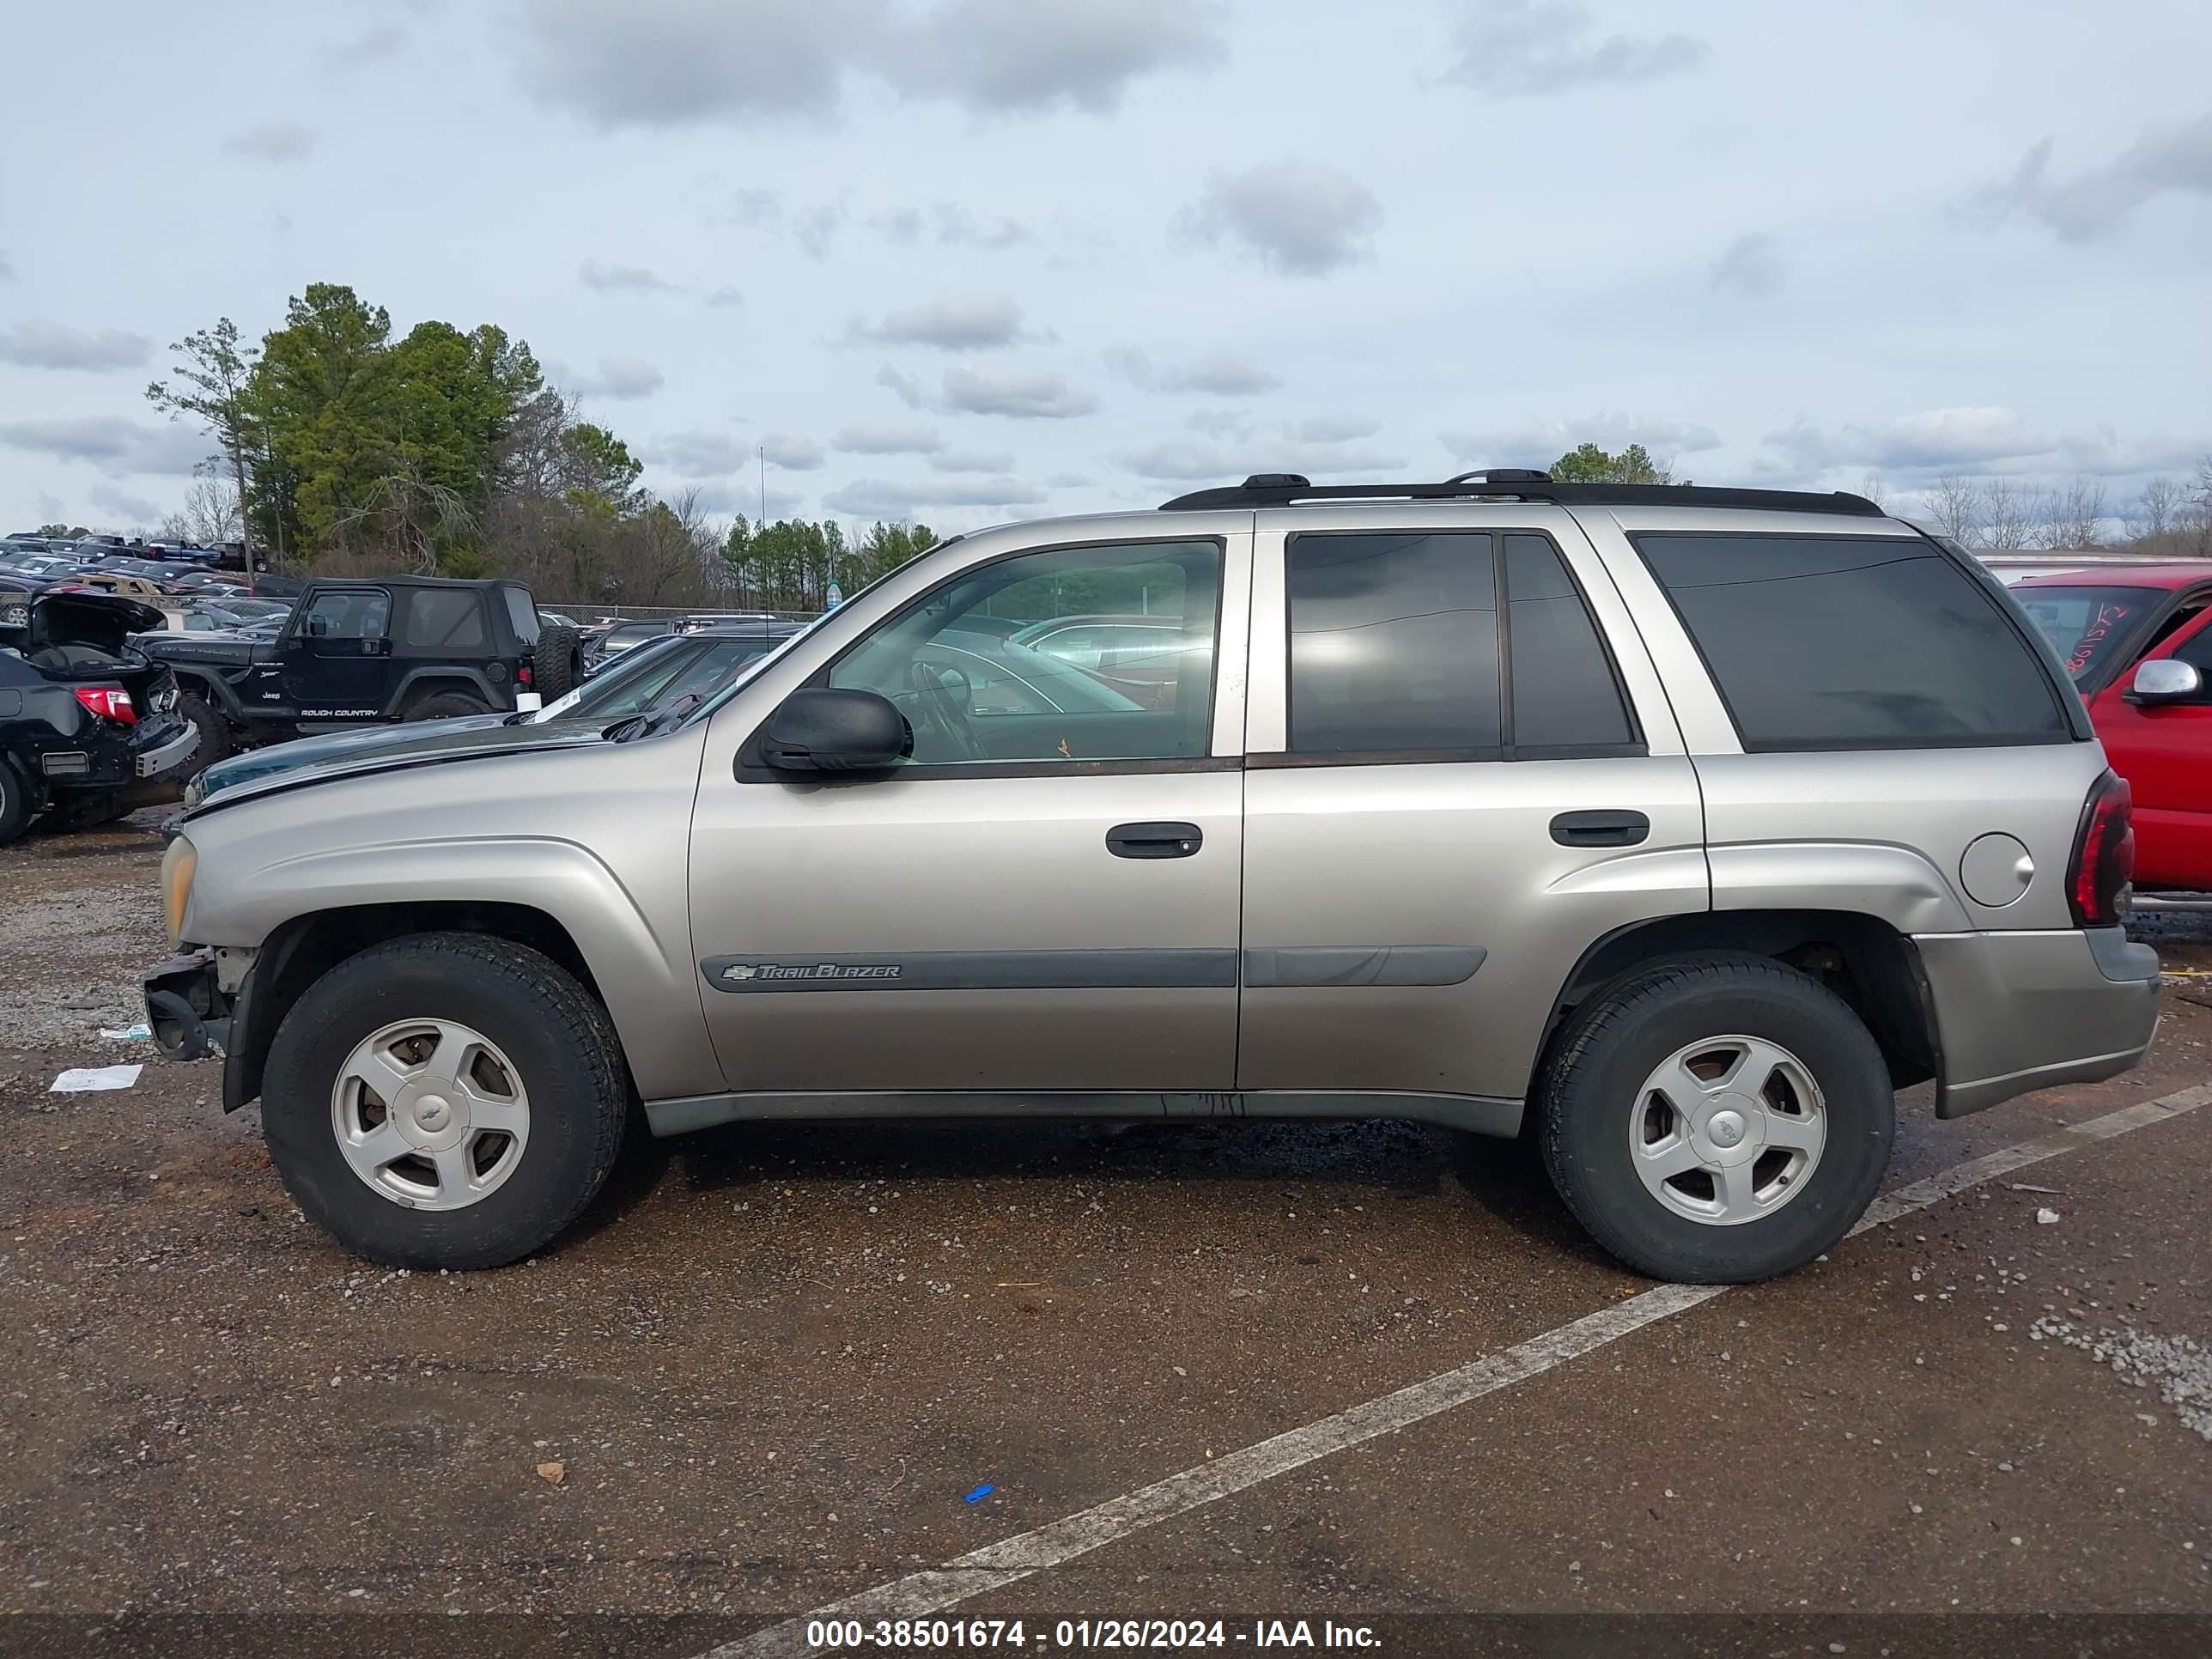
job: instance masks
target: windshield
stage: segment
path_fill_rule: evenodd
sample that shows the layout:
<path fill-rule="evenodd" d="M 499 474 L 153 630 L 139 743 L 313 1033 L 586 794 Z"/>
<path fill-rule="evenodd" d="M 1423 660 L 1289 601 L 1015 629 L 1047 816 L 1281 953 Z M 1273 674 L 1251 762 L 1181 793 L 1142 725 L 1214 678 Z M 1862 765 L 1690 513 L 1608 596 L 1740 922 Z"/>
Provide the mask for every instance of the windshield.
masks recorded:
<path fill-rule="evenodd" d="M 2121 586 L 2053 586 L 2014 587 L 2013 595 L 2059 653 L 2076 684 L 2085 683 L 2114 656 L 2121 641 L 2132 634 L 2165 596 L 2164 590 Z"/>

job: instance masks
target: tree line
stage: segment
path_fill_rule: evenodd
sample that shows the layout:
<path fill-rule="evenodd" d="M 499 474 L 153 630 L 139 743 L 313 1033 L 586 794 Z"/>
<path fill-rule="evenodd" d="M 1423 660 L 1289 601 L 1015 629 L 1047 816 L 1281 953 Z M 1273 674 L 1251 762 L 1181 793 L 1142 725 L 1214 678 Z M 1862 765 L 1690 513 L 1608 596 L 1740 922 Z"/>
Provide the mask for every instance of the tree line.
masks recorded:
<path fill-rule="evenodd" d="M 468 330 L 429 319 L 396 337 L 389 313 L 342 284 L 317 283 L 289 300 L 283 324 L 251 342 L 228 316 L 176 343 L 173 374 L 146 389 L 155 408 L 205 428 L 221 451 L 165 532 L 208 541 L 243 538 L 284 567 L 337 574 L 394 571 L 521 579 L 545 599 L 590 606 L 717 605 L 816 610 L 837 584 L 848 592 L 932 544 L 926 527 L 879 524 L 851 545 L 835 522 L 711 525 L 695 489 L 671 502 L 640 486 L 642 464 L 613 431 L 580 417 L 575 401 L 549 384 L 528 345 L 489 322 Z"/>

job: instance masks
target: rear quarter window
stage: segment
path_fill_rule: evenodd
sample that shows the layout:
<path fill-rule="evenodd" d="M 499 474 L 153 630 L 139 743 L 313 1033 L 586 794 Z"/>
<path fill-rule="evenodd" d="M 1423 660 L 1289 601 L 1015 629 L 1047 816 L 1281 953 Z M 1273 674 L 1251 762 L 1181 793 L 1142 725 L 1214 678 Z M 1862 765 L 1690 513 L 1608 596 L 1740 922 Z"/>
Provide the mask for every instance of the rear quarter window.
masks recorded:
<path fill-rule="evenodd" d="M 1701 653 L 1749 752 L 2063 743 L 2074 735 L 2052 681 L 2018 623 L 1982 586 L 1924 538 L 1644 533 L 1632 538 Z"/>

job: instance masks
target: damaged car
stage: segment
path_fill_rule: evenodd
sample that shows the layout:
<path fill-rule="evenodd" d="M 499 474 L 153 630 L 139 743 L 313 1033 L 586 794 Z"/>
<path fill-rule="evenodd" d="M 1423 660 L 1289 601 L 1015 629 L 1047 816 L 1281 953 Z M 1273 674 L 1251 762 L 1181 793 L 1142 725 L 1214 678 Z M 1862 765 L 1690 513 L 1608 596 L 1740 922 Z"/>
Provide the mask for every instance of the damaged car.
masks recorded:
<path fill-rule="evenodd" d="M 159 614 L 133 600 L 98 594 L 46 592 L 0 611 L 0 845 L 15 840 L 35 823 L 70 830 L 111 822 L 180 784 L 198 744 L 198 732 L 178 710 L 178 690 L 170 670 L 131 647 L 127 635 L 159 624 Z"/>

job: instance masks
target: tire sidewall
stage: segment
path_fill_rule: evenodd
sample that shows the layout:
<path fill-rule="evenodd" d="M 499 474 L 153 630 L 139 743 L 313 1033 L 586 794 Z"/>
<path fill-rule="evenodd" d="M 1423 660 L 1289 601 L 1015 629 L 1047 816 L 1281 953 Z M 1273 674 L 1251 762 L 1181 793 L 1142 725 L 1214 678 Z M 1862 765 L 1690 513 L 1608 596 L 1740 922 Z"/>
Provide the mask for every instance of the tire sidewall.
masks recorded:
<path fill-rule="evenodd" d="M 16 840 L 28 829 L 33 817 L 29 790 L 10 759 L 0 754 L 0 845 Z"/>
<path fill-rule="evenodd" d="M 344 963 L 309 989 L 288 1014 L 271 1047 L 264 1082 L 263 1126 L 272 1158 L 295 1200 L 309 1218 L 358 1253 L 398 1266 L 459 1267 L 502 1266 L 544 1245 L 574 1217 L 605 1180 L 603 1120 L 607 1112 L 623 1113 L 627 1102 L 601 1100 L 592 1080 L 599 1074 L 577 1032 L 517 980 L 486 972 L 466 958 L 419 952 L 396 957 L 380 948 Z M 493 1193 L 458 1211 L 416 1210 L 382 1197 L 357 1175 L 339 1150 L 332 1121 L 331 1091 L 339 1070 L 356 1046 L 373 1031 L 401 1020 L 449 1018 L 481 1032 L 514 1063 L 530 1104 L 529 1129 L 520 1163 Z"/>
<path fill-rule="evenodd" d="M 403 723 L 406 723 L 470 716 L 495 712 L 491 707 L 479 699 L 460 692 L 446 691 L 435 693 L 416 704 L 403 716 Z"/>
<path fill-rule="evenodd" d="M 220 712 L 196 692 L 185 691 L 179 698 L 179 711 L 194 726 L 199 736 L 199 745 L 193 758 L 196 775 L 229 757 L 234 748 L 227 721 Z"/>
<path fill-rule="evenodd" d="M 1663 1279 L 1712 1283 L 1746 1282 L 1792 1271 L 1835 1244 L 1866 1211 L 1887 1167 L 1894 1126 L 1894 1096 L 1881 1052 L 1846 1004 L 1809 979 L 1771 966 L 1764 972 L 1698 974 L 1669 990 L 1649 985 L 1588 1011 L 1596 1033 L 1577 1054 L 1571 1034 L 1565 1051 L 1569 1063 L 1547 1099 L 1546 1158 L 1562 1194 L 1598 1242 L 1630 1265 Z M 1632 1161 L 1630 1128 L 1645 1079 L 1668 1055 L 1700 1039 L 1729 1035 L 1762 1036 L 1787 1048 L 1808 1069 L 1821 1091 L 1828 1132 L 1820 1160 L 1804 1188 L 1773 1214 L 1734 1226 L 1707 1224 L 1672 1212 L 1646 1189 Z"/>

